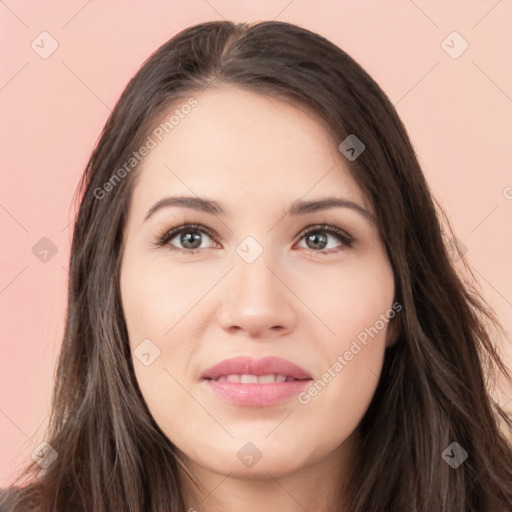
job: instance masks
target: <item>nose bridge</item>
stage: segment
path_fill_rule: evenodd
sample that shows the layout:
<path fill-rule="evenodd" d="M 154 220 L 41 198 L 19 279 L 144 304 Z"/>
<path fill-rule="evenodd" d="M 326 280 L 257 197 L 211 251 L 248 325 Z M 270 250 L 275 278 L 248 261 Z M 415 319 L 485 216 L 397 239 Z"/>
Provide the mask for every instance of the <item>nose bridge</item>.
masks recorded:
<path fill-rule="evenodd" d="M 280 272 L 279 266 L 270 249 L 266 250 L 248 236 L 236 249 L 233 259 L 233 269 L 230 273 L 231 278 L 228 290 L 222 305 L 219 320 L 224 328 L 239 328 L 253 335 L 270 329 L 274 331 L 291 329 L 296 318 L 291 301 L 291 293 L 277 276 Z"/>
<path fill-rule="evenodd" d="M 258 256 L 254 254 L 255 248 L 251 246 L 251 242 L 243 242 L 237 249 L 234 261 L 233 278 L 235 282 L 233 292 L 238 301 L 248 299 L 259 301 L 263 300 L 267 302 L 276 300 L 277 296 L 281 294 L 281 291 L 277 289 L 279 282 L 269 268 L 276 267 L 275 261 L 272 256 L 270 248 L 261 252 Z M 247 252 L 243 252 L 248 248 Z"/>

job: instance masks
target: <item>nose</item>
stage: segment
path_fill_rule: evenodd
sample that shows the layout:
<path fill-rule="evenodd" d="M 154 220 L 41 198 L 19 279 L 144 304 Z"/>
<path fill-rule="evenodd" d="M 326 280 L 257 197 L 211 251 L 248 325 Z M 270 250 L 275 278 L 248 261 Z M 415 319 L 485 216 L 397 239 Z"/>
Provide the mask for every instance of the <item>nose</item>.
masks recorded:
<path fill-rule="evenodd" d="M 297 322 L 296 299 L 290 288 L 294 288 L 286 280 L 282 267 L 269 260 L 264 252 L 254 262 L 248 263 L 241 258 L 235 256 L 234 266 L 225 284 L 224 293 L 221 306 L 218 312 L 218 323 L 225 330 L 234 332 L 239 331 L 250 337 L 265 339 L 272 337 L 279 337 L 294 330 Z"/>

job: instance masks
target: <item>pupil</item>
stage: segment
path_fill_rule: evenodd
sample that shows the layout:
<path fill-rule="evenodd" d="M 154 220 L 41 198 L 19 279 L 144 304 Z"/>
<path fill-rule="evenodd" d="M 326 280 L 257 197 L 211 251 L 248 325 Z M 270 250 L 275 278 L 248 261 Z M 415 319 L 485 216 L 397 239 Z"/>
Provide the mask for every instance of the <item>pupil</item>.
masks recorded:
<path fill-rule="evenodd" d="M 318 243 L 319 238 L 323 239 L 322 240 L 321 245 L 323 246 L 320 248 L 324 248 L 327 242 L 327 238 L 326 235 L 325 235 L 312 234 L 307 237 L 308 242 Z M 319 248 L 317 247 L 312 247 L 315 248 Z"/>
<path fill-rule="evenodd" d="M 192 249 L 198 248 L 200 245 L 200 234 L 196 232 L 192 235 L 190 232 L 183 235 L 182 234 L 181 241 L 182 245 L 187 248 Z M 199 241 L 199 244 L 195 246 L 191 247 L 186 244 L 193 244 L 194 242 L 194 238 L 196 242 Z"/>

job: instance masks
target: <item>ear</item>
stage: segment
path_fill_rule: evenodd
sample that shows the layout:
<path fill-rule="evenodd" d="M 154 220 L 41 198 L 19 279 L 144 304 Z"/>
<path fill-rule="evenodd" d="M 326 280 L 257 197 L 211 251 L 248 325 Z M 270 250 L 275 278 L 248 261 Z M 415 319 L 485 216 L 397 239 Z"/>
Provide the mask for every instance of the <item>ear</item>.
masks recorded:
<path fill-rule="evenodd" d="M 397 316 L 393 317 L 395 318 L 390 319 L 386 334 L 386 348 L 394 345 L 398 338 L 400 333 L 400 327 L 399 320 Z"/>

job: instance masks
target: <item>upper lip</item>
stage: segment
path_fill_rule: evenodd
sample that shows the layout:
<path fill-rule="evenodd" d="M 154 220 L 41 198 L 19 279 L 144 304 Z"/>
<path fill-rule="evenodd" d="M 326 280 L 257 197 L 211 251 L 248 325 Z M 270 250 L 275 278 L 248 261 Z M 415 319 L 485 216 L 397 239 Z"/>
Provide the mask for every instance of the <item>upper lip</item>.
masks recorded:
<path fill-rule="evenodd" d="M 311 375 L 305 370 L 299 366 L 287 360 L 277 357 L 268 357 L 257 359 L 242 356 L 224 360 L 205 371 L 202 376 L 203 379 L 216 379 L 222 376 L 238 374 L 239 375 L 254 375 L 258 376 L 276 374 L 283 375 L 297 379 L 312 379 Z"/>

